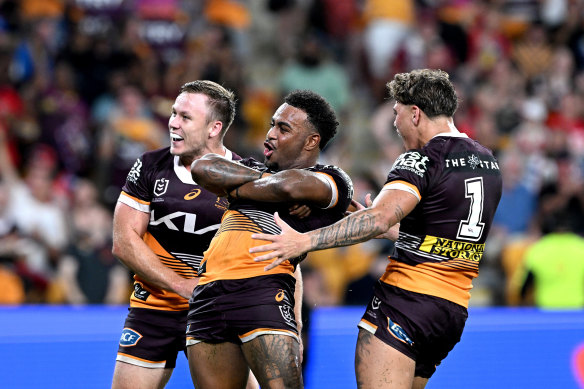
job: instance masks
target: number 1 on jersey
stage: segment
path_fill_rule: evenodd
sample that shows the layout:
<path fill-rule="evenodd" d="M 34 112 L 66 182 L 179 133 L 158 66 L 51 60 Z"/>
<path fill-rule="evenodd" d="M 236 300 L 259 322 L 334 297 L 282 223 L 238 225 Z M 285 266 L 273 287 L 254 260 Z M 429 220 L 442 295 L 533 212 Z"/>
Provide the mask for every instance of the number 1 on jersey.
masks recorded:
<path fill-rule="evenodd" d="M 480 222 L 482 217 L 484 196 L 483 181 L 482 177 L 465 179 L 465 197 L 470 198 L 471 203 L 468 218 L 460 222 L 458 231 L 457 238 L 470 240 L 474 241 L 478 241 L 482 235 L 484 227 L 484 223 Z"/>

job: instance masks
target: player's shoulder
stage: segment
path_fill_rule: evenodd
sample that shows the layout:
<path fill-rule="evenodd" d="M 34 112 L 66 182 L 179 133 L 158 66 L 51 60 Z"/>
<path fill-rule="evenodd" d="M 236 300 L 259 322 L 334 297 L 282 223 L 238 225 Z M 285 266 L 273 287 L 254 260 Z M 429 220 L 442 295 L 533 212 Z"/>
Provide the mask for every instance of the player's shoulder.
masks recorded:
<path fill-rule="evenodd" d="M 493 151 L 483 145 L 476 140 L 469 137 L 465 134 L 462 133 L 458 135 L 448 136 L 436 136 L 421 149 L 422 152 L 428 155 L 437 154 L 442 154 L 447 153 L 453 150 L 462 150 L 468 152 L 477 152 L 481 154 L 493 155 Z"/>
<path fill-rule="evenodd" d="M 168 163 L 171 162 L 173 157 L 170 153 L 170 147 L 145 152 L 141 156 L 137 158 L 130 170 L 126 178 L 127 183 L 136 184 L 140 179 L 140 181 L 144 179 L 144 177 L 150 177 L 152 173 L 158 170 L 163 166 L 168 166 Z"/>
<path fill-rule="evenodd" d="M 337 166 L 333 165 L 318 164 L 314 166 L 307 169 L 316 172 L 320 172 L 339 176 L 345 181 L 350 184 L 352 183 L 350 176 L 341 168 Z"/>
<path fill-rule="evenodd" d="M 229 149 L 230 156 L 232 161 L 241 161 L 243 158 L 238 154 L 230 150 Z"/>
<path fill-rule="evenodd" d="M 173 160 L 174 156 L 170 152 L 170 147 L 162 148 L 145 152 L 141 157 L 142 161 L 146 164 L 151 165 L 156 165 Z"/>
<path fill-rule="evenodd" d="M 238 160 L 237 162 L 244 166 L 252 168 L 258 170 L 267 170 L 267 168 L 265 164 L 259 161 L 252 157 L 248 157 Z"/>

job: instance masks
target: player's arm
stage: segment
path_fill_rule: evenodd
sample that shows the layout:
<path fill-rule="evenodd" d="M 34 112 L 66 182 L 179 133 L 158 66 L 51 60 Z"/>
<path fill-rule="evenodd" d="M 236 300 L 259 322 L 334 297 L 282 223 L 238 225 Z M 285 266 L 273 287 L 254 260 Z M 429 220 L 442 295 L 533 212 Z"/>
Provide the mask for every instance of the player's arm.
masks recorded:
<path fill-rule="evenodd" d="M 273 202 L 287 201 L 292 202 L 309 202 L 321 207 L 327 207 L 330 203 L 333 192 L 330 184 L 325 175 L 300 169 L 287 170 L 271 175 L 267 173 L 262 173 L 222 157 L 216 154 L 208 154 L 193 162 L 191 166 L 191 175 L 196 182 L 217 195 L 224 196 L 229 194 L 233 197 L 249 199 L 258 201 Z"/>
<path fill-rule="evenodd" d="M 374 238 L 379 235 L 387 233 L 391 227 L 398 223 L 418 205 L 418 198 L 412 193 L 400 190 L 383 190 L 375 200 L 370 208 L 355 212 L 332 225 L 301 234 L 290 227 L 275 214 L 277 224 L 282 228 L 282 233 L 278 235 L 260 234 L 253 234 L 251 238 L 273 242 L 272 243 L 251 248 L 250 252 L 254 253 L 272 251 L 255 259 L 257 262 L 276 258 L 277 259 L 265 268 L 268 270 L 291 258 L 297 257 L 309 251 L 314 251 L 328 248 L 352 245 Z"/>
<path fill-rule="evenodd" d="M 295 298 L 294 312 L 297 325 L 298 335 L 299 336 L 300 356 L 301 360 L 299 361 L 302 363 L 303 348 L 302 333 L 303 324 L 302 317 L 303 290 L 303 283 L 302 274 L 299 266 L 297 266 L 295 271 L 294 276 L 296 280 L 295 287 L 294 300 Z"/>
<path fill-rule="evenodd" d="M 262 176 L 262 173 L 216 154 L 207 154 L 202 157 L 194 161 L 191 165 L 191 173 L 193 180 L 206 189 L 222 197 L 226 196 L 231 190 L 247 182 L 258 179 Z"/>
<path fill-rule="evenodd" d="M 112 253 L 125 265 L 145 280 L 160 288 L 172 291 L 187 299 L 191 296 L 192 291 L 198 282 L 198 278 L 186 279 L 176 273 L 162 264 L 156 255 L 143 240 L 150 218 L 149 214 L 135 209 L 119 201 L 114 211 L 113 228 L 113 246 Z"/>
<path fill-rule="evenodd" d="M 347 216 L 357 211 L 366 209 L 372 206 L 371 193 L 367 193 L 365 200 L 365 205 L 363 205 L 353 198 L 351 201 L 351 203 L 346 213 Z M 375 237 L 377 239 L 386 239 L 396 242 L 399 236 L 400 223 L 396 223 L 386 232 Z"/>
<path fill-rule="evenodd" d="M 324 208 L 330 205 L 333 194 L 334 181 L 325 174 L 312 172 L 302 169 L 289 169 L 270 175 L 264 175 L 262 179 L 254 180 L 242 185 L 235 190 L 230 191 L 230 195 L 236 198 L 241 198 L 267 202 L 306 202 Z"/>

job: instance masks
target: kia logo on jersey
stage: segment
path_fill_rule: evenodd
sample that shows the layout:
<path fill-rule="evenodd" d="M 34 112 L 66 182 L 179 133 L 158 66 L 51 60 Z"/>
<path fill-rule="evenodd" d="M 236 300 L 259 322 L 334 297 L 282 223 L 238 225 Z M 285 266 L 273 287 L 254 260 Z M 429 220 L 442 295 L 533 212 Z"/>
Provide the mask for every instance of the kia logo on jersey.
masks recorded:
<path fill-rule="evenodd" d="M 159 196 L 161 196 L 166 193 L 170 181 L 164 178 L 160 178 L 162 179 L 157 179 L 154 186 L 154 195 Z"/>

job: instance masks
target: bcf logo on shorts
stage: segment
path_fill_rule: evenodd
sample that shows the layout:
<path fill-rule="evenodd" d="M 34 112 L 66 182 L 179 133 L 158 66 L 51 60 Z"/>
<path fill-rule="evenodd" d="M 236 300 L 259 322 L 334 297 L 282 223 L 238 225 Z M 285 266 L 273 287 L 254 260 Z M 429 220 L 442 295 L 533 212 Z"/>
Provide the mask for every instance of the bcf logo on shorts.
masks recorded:
<path fill-rule="evenodd" d="M 142 337 L 142 335 L 132 329 L 128 328 L 124 328 L 122 332 L 119 344 L 123 347 L 128 347 L 135 346 Z"/>

